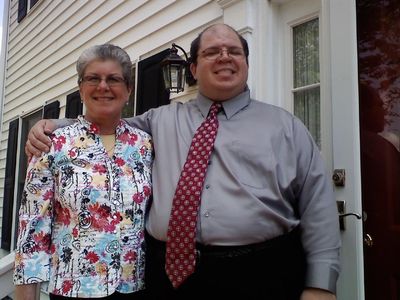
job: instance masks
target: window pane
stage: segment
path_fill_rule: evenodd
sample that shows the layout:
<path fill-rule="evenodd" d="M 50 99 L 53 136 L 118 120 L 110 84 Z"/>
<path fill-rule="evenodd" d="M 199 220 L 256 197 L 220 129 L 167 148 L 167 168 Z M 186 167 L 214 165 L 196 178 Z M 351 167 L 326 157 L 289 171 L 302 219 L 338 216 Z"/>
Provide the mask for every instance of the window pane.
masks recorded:
<path fill-rule="evenodd" d="M 316 83 L 319 83 L 319 23 L 318 19 L 314 19 L 293 28 L 293 58 L 294 80 L 294 88 L 308 85 Z"/>
<path fill-rule="evenodd" d="M 321 149 L 321 135 L 320 112 L 320 91 L 319 87 L 311 89 L 294 92 L 294 113 L 306 126 L 310 132 L 319 148 Z"/>
<path fill-rule="evenodd" d="M 25 182 L 26 171 L 28 164 L 27 156 L 25 155 L 24 148 L 27 137 L 30 129 L 35 125 L 37 121 L 41 120 L 43 111 L 40 110 L 27 116 L 22 119 L 21 138 L 20 143 L 19 166 L 18 182 L 17 191 L 17 199 L 15 221 L 14 243 L 14 247 L 16 244 L 18 228 L 18 219 L 20 203 Z"/>

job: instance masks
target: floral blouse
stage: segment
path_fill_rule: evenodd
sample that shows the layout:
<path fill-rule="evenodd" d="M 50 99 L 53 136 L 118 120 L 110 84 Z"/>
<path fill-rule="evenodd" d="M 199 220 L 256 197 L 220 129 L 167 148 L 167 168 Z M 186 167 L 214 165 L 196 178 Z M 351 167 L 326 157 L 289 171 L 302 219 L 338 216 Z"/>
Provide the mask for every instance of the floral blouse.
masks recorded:
<path fill-rule="evenodd" d="M 112 159 L 108 156 L 100 138 L 98 127 L 80 116 L 77 123 L 57 130 L 51 135 L 52 145 L 50 152 L 31 160 L 28 169 L 19 216 L 19 227 L 15 263 L 14 284 L 25 284 L 48 281 L 49 293 L 70 297 L 104 297 L 115 292 L 128 293 L 144 289 L 144 216 L 147 202 L 151 193 L 152 144 L 150 136 L 142 131 L 131 127 L 121 120 L 116 130 L 116 145 Z"/>

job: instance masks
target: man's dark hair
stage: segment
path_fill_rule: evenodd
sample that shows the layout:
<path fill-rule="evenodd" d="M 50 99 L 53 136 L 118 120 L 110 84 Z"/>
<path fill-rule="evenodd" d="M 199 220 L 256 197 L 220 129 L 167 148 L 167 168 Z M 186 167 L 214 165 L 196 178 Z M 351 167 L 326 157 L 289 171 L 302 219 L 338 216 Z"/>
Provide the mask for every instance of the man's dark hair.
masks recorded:
<path fill-rule="evenodd" d="M 215 24 L 210 26 L 205 29 L 192 41 L 190 49 L 190 62 L 196 64 L 197 64 L 198 52 L 200 46 L 201 38 L 204 32 L 215 26 L 220 24 Z M 242 45 L 245 54 L 247 65 L 248 63 L 248 59 L 249 51 L 247 42 L 235 29 L 228 25 L 224 24 L 221 25 L 223 25 L 231 29 L 238 37 Z"/>

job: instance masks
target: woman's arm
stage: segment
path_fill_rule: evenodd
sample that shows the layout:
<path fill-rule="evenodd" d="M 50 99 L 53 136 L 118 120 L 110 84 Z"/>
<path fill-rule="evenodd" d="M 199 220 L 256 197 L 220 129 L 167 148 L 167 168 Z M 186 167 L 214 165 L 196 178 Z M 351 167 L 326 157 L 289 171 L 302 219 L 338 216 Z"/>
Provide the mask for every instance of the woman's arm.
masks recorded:
<path fill-rule="evenodd" d="M 15 300 L 36 300 L 36 293 L 38 286 L 39 288 L 38 284 L 34 283 L 36 284 L 31 284 L 17 285 L 15 291 Z"/>
<path fill-rule="evenodd" d="M 28 285 L 33 282 L 49 281 L 50 277 L 50 267 L 49 263 L 51 258 L 50 248 L 52 239 L 52 230 L 54 191 L 54 177 L 50 166 L 53 159 L 49 159 L 46 153 L 39 158 L 35 157 L 31 159 L 27 171 L 23 195 L 21 198 L 21 205 L 19 211 L 19 225 L 17 242 L 15 252 L 14 283 L 16 286 L 23 285 Z M 26 287 L 21 289 L 31 289 Z M 54 150 L 49 153 L 53 154 Z M 51 147 L 52 151 L 55 148 Z"/>

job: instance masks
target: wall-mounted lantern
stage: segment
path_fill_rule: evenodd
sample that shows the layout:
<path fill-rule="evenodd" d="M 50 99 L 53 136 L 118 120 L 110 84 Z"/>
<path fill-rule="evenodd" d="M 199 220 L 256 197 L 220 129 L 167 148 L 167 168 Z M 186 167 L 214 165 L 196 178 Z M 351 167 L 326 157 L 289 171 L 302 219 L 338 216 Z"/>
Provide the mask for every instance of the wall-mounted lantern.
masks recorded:
<path fill-rule="evenodd" d="M 162 70 L 165 87 L 168 90 L 173 93 L 178 93 L 184 91 L 185 79 L 188 86 L 194 85 L 196 82 L 191 73 L 189 68 L 190 64 L 190 61 L 184 49 L 174 43 L 170 49 L 170 53 L 161 63 Z M 177 53 L 179 48 L 184 54 L 186 60 L 182 59 Z"/>

